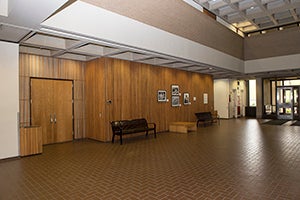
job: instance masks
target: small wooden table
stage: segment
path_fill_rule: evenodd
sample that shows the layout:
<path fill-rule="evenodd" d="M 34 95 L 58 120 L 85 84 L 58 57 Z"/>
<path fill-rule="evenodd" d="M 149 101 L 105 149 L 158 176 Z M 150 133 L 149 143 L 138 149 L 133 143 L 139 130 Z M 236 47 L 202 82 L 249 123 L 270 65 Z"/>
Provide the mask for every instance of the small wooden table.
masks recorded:
<path fill-rule="evenodd" d="M 188 131 L 197 131 L 197 129 L 196 122 L 171 122 L 169 126 L 169 131 L 171 132 L 188 133 Z"/>

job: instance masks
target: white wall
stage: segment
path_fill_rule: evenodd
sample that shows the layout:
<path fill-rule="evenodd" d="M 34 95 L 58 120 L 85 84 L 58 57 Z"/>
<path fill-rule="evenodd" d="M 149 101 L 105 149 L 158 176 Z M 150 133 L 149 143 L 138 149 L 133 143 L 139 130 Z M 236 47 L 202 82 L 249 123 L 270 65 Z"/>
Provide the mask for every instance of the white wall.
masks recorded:
<path fill-rule="evenodd" d="M 245 115 L 246 96 L 246 84 L 244 80 L 232 80 L 232 78 L 229 82 L 229 87 L 231 98 L 230 106 L 229 118 L 236 117 L 244 117 Z M 240 114 L 238 115 L 237 107 L 239 106 L 240 108 Z"/>
<path fill-rule="evenodd" d="M 300 67 L 300 54 L 295 54 L 291 55 L 281 56 L 265 58 L 262 59 L 248 60 L 245 61 L 245 73 L 267 72 L 272 71 L 281 70 L 296 69 Z"/>
<path fill-rule="evenodd" d="M 256 118 L 262 118 L 263 110 L 262 103 L 263 105 L 262 98 L 262 82 L 263 84 L 262 78 L 256 78 Z"/>
<path fill-rule="evenodd" d="M 0 159 L 18 156 L 19 154 L 19 140 L 18 123 L 19 101 L 19 45 L 0 41 L 0 92 L 1 96 L 0 111 Z"/>
<path fill-rule="evenodd" d="M 226 118 L 241 117 L 245 116 L 246 91 L 246 86 L 245 81 L 241 80 L 239 82 L 239 86 L 237 82 L 237 80 L 227 79 L 219 79 L 214 81 L 214 109 L 217 110 L 221 118 Z M 237 96 L 240 96 L 240 103 L 239 105 L 241 110 L 240 115 L 241 116 L 237 116 Z M 231 100 L 229 103 L 229 95 Z"/>
<path fill-rule="evenodd" d="M 214 110 L 217 110 L 220 117 L 221 118 L 229 118 L 229 80 L 227 79 L 220 79 L 214 81 Z"/>
<path fill-rule="evenodd" d="M 8 15 L 8 0 L 0 0 L 0 17 L 1 15 L 7 17 Z"/>

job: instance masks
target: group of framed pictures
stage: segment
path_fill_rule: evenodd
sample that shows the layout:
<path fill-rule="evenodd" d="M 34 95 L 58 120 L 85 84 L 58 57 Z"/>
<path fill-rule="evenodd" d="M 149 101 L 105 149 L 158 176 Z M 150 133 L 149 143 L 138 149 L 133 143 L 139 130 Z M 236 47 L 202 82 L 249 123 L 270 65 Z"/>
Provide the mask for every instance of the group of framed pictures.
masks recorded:
<path fill-rule="evenodd" d="M 180 99 L 181 93 L 179 91 L 179 86 L 177 85 L 171 85 L 171 105 L 174 107 L 180 106 Z M 158 102 L 167 102 L 167 97 L 166 90 L 158 90 Z M 188 105 L 191 104 L 190 101 L 189 93 L 183 93 L 183 103 L 184 105 Z"/>

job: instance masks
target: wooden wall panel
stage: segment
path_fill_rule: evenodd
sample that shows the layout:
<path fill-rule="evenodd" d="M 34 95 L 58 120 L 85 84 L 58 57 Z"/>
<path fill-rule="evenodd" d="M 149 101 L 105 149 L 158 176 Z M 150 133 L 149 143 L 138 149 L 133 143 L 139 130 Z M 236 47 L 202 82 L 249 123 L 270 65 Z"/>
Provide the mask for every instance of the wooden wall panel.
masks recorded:
<path fill-rule="evenodd" d="M 169 123 L 176 121 L 196 121 L 194 114 L 196 112 L 213 110 L 213 81 L 211 76 L 168 68 L 153 66 L 146 64 L 139 63 L 109 58 L 100 58 L 100 59 L 88 62 L 86 68 L 85 86 L 86 86 L 86 126 L 87 137 L 103 141 L 111 141 L 111 130 L 109 122 L 113 120 L 130 119 L 144 117 L 150 122 L 156 122 L 158 132 L 168 130 Z M 171 107 L 171 84 L 179 85 L 181 94 L 180 99 L 181 107 Z M 169 102 L 157 102 L 157 90 L 166 90 Z M 190 95 L 191 105 L 183 105 L 183 93 L 187 91 Z M 207 93 L 209 97 L 209 104 L 203 105 L 203 93 Z M 101 110 L 103 119 L 97 119 L 97 113 Z M 195 103 L 192 97 L 197 97 Z M 105 102 L 111 99 L 111 104 Z M 100 127 L 94 123 L 102 124 Z M 106 94 L 103 96 L 98 94 Z M 96 120 L 89 120 L 92 118 Z"/>
<path fill-rule="evenodd" d="M 110 123 L 106 120 L 109 118 L 109 114 L 106 110 L 106 102 L 107 100 L 105 88 L 106 86 L 105 78 L 107 77 L 106 68 L 100 66 L 105 66 L 105 60 L 103 59 L 98 59 L 98 65 L 96 65 L 96 69 L 98 69 L 95 74 L 96 76 L 95 84 L 96 109 L 98 112 L 95 116 L 95 126 L 100 132 L 105 134 L 100 135 L 100 140 L 103 141 L 107 141 L 107 128 L 108 128 L 106 124 Z M 100 68 L 102 70 L 99 70 L 99 66 Z"/>
<path fill-rule="evenodd" d="M 90 67 L 86 68 L 85 87 L 86 85 L 85 92 L 85 105 L 86 117 L 85 115 L 86 123 L 86 132 L 88 137 L 90 138 L 94 138 L 95 131 L 90 131 L 93 130 L 94 130 L 94 124 L 93 126 L 94 120 L 93 122 L 95 106 L 95 100 L 92 98 L 95 97 L 95 90 L 93 89 L 95 85 L 94 81 L 96 77 L 94 77 L 95 68 L 96 64 L 95 65 L 96 60 L 95 60 L 91 62 L 89 62 L 89 66 Z"/>
<path fill-rule="evenodd" d="M 93 139 L 104 141 L 108 141 L 108 134 L 107 134 L 109 126 L 105 124 L 109 124 L 108 118 L 110 112 L 106 112 L 106 106 L 110 104 L 106 104 L 107 98 L 105 87 L 105 78 L 107 75 L 106 69 L 104 66 L 105 59 L 92 60 L 94 61 L 89 62 L 89 67 L 86 68 L 86 73 L 85 94 L 86 98 L 85 101 L 86 119 L 85 117 L 86 125 L 86 129 L 87 137 Z"/>
<path fill-rule="evenodd" d="M 30 77 L 43 78 L 66 80 L 73 80 L 74 86 L 73 90 L 74 96 L 74 130 L 75 138 L 85 138 L 84 109 L 85 109 L 84 102 L 85 66 L 85 62 L 76 61 L 63 59 L 58 59 L 49 57 L 26 54 L 20 54 L 19 62 L 20 90 L 20 126 L 30 126 Z"/>
<path fill-rule="evenodd" d="M 20 156 L 25 156 L 35 154 L 42 153 L 42 134 L 41 127 L 27 127 L 25 128 L 21 128 L 20 131 Z"/>
<path fill-rule="evenodd" d="M 30 125 L 30 104 L 29 95 L 30 89 L 29 81 L 31 77 L 73 80 L 74 84 L 74 124 L 75 138 L 82 138 L 86 137 L 102 141 L 111 141 L 111 129 L 109 123 L 112 120 L 144 117 L 149 121 L 156 123 L 158 131 L 163 131 L 168 130 L 169 123 L 175 121 L 195 121 L 194 112 L 213 110 L 213 81 L 210 76 L 161 67 L 121 60 L 108 58 L 103 58 L 91 61 L 86 64 L 83 62 L 60 59 L 24 54 L 20 54 L 20 126 L 26 126 Z M 185 106 L 182 102 L 182 95 L 180 99 L 182 107 L 171 107 L 171 84 L 179 85 L 181 93 L 190 92 L 191 105 Z M 157 102 L 157 89 L 166 90 L 169 102 Z M 209 94 L 209 104 L 203 105 L 203 94 L 204 92 Z M 194 96 L 197 98 L 196 102 L 191 101 Z M 112 103 L 107 102 L 111 100 Z"/>

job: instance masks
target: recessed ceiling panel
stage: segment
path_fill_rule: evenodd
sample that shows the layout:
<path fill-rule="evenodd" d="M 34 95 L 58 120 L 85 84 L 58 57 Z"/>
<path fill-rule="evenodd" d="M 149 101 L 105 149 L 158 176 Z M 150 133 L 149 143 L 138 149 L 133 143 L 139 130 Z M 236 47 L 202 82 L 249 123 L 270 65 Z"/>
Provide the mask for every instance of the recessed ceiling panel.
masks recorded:
<path fill-rule="evenodd" d="M 255 19 L 255 23 L 259 24 L 266 23 L 270 21 L 269 18 L 270 17 L 265 16 L 264 17 L 258 18 Z"/>
<path fill-rule="evenodd" d="M 203 69 L 207 69 L 207 67 L 195 66 L 192 66 L 185 68 L 189 71 L 195 71 Z"/>
<path fill-rule="evenodd" d="M 247 15 L 251 15 L 259 13 L 263 12 L 262 11 L 260 7 L 251 7 L 247 9 L 246 8 L 246 13 Z"/>
<path fill-rule="evenodd" d="M 29 30 L 17 27 L 5 25 L 0 23 L 0 40 L 12 42 L 18 42 L 30 32 Z"/>
<path fill-rule="evenodd" d="M 239 23 L 246 20 L 252 23 L 252 28 L 243 28 L 235 27 L 244 32 L 244 33 L 251 32 L 265 28 L 270 28 L 299 22 L 300 20 L 299 16 L 300 2 L 299 0 L 223 0 L 222 2 L 216 1 L 200 0 L 202 1 L 196 1 L 202 6 L 209 10 L 221 18 L 234 26 Z M 227 4 L 223 5 L 224 1 Z"/>
<path fill-rule="evenodd" d="M 279 24 L 284 24 L 289 22 L 293 20 L 293 18 L 291 15 L 290 17 L 279 19 L 278 20 Z"/>
<path fill-rule="evenodd" d="M 290 11 L 286 10 L 288 11 L 285 11 L 274 14 L 275 19 L 280 19 L 278 20 L 287 18 L 291 17 L 291 15 Z"/>
<path fill-rule="evenodd" d="M 273 23 L 269 21 L 264 23 L 259 24 L 260 28 L 268 28 L 272 27 Z"/>
<path fill-rule="evenodd" d="M 277 1 L 273 1 L 267 4 L 267 9 L 269 10 L 281 7 L 285 5 L 285 2 L 282 0 L 275 0 Z"/>
<path fill-rule="evenodd" d="M 250 8 L 257 6 L 255 2 L 252 0 L 242 0 L 244 1 L 240 1 L 238 4 L 239 10 L 240 10 L 242 11 L 247 9 Z"/>
<path fill-rule="evenodd" d="M 233 8 L 229 6 L 225 6 L 219 9 L 219 15 L 222 16 L 229 14 L 233 12 L 235 12 L 235 8 L 234 10 Z"/>
<path fill-rule="evenodd" d="M 213 10 L 217 9 L 226 5 L 226 2 L 222 0 L 211 0 L 213 1 L 209 1 L 208 5 L 209 3 L 209 9 Z"/>
<path fill-rule="evenodd" d="M 82 46 L 78 48 L 71 50 L 74 52 L 86 54 L 91 55 L 97 55 L 101 56 L 103 55 L 104 47 L 97 45 L 92 44 L 88 44 L 83 46 Z"/>
<path fill-rule="evenodd" d="M 45 47 L 55 48 L 60 49 L 65 49 L 66 47 L 66 40 L 63 38 L 56 37 L 47 35 L 39 34 L 35 34 L 35 35 L 23 42 L 23 43 L 28 44 L 37 45 Z"/>
<path fill-rule="evenodd" d="M 83 55 L 74 54 L 70 53 L 66 53 L 57 57 L 60 58 L 69 59 L 73 60 L 86 61 L 87 59 L 87 57 Z"/>

